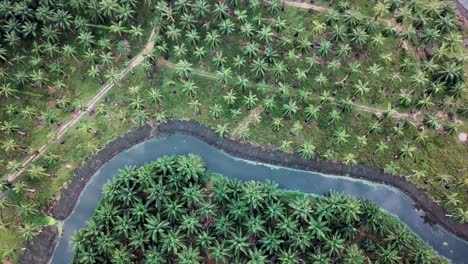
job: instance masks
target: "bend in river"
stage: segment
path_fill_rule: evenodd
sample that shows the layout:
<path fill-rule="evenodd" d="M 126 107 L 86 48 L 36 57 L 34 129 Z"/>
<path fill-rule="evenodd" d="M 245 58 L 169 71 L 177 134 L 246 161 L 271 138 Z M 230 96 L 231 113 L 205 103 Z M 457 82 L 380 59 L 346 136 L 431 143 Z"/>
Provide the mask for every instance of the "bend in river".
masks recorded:
<path fill-rule="evenodd" d="M 323 194 L 333 190 L 357 197 L 371 200 L 385 210 L 395 215 L 423 240 L 431 246 L 440 254 L 459 264 L 464 263 L 468 257 L 468 242 L 463 240 L 448 232 L 439 225 L 432 225 L 424 221 L 424 212 L 415 209 L 413 200 L 397 189 L 386 185 L 373 183 L 367 181 L 338 176 L 333 176 L 258 163 L 236 158 L 194 137 L 180 134 L 152 139 L 139 144 L 117 155 L 99 169 L 83 190 L 72 214 L 64 221 L 62 237 L 58 241 L 51 263 L 56 264 L 72 263 L 73 253 L 72 237 L 77 230 L 85 226 L 87 221 L 94 213 L 102 196 L 102 187 L 110 179 L 117 175 L 118 171 L 126 165 L 140 166 L 169 154 L 184 154 L 193 153 L 202 157 L 208 170 L 221 174 L 226 177 L 246 181 L 250 180 L 263 181 L 269 179 L 278 183 L 280 188 L 300 191 L 306 193 Z"/>

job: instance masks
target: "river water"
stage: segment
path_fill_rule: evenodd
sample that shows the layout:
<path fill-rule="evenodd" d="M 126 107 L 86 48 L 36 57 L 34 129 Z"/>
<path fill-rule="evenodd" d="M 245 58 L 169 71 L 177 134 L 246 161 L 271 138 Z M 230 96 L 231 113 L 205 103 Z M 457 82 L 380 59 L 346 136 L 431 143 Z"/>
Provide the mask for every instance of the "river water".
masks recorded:
<path fill-rule="evenodd" d="M 72 213 L 63 223 L 63 233 L 59 240 L 51 261 L 52 264 L 61 264 L 72 263 L 73 253 L 72 237 L 76 231 L 85 226 L 87 221 L 93 214 L 102 196 L 102 188 L 105 183 L 117 175 L 119 170 L 128 165 L 140 166 L 153 161 L 165 155 L 194 153 L 202 157 L 206 164 L 208 170 L 221 174 L 229 178 L 245 181 L 251 180 L 262 181 L 269 179 L 279 184 L 280 189 L 296 190 L 306 193 L 323 194 L 333 190 L 360 198 L 369 199 L 385 210 L 395 215 L 423 240 L 426 242 L 440 254 L 450 259 L 457 264 L 467 263 L 468 257 L 468 242 L 457 237 L 448 232 L 438 225 L 432 225 L 424 221 L 424 212 L 415 209 L 413 201 L 399 190 L 389 186 L 346 177 L 326 175 L 247 161 L 233 157 L 220 150 L 213 147 L 202 141 L 187 135 L 172 135 L 153 139 L 139 144 L 117 155 L 98 170 L 83 190 L 75 208 Z"/>

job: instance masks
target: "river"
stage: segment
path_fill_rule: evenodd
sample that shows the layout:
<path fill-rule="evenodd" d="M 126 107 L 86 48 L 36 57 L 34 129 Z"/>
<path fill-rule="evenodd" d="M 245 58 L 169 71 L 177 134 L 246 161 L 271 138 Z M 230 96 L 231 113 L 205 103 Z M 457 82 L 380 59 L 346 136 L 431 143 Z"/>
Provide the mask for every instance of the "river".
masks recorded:
<path fill-rule="evenodd" d="M 207 169 L 233 179 L 264 181 L 268 179 L 278 183 L 281 189 L 295 190 L 306 193 L 323 194 L 332 190 L 350 195 L 359 198 L 369 199 L 385 210 L 395 215 L 424 241 L 440 254 L 458 264 L 466 263 L 468 256 L 468 242 L 459 238 L 448 232 L 439 225 L 433 225 L 424 221 L 424 211 L 415 209 L 413 201 L 407 196 L 396 188 L 381 184 L 339 176 L 321 174 L 243 160 L 229 155 L 194 137 L 180 134 L 181 135 L 165 136 L 146 141 L 118 154 L 100 168 L 84 188 L 72 213 L 63 223 L 63 232 L 58 242 L 51 261 L 52 264 L 59 264 L 72 263 L 73 253 L 72 237 L 76 231 L 85 226 L 87 221 L 92 216 L 102 197 L 102 188 L 105 183 L 117 175 L 119 170 L 128 165 L 140 166 L 153 161 L 165 155 L 194 153 L 202 157 L 206 164 Z"/>

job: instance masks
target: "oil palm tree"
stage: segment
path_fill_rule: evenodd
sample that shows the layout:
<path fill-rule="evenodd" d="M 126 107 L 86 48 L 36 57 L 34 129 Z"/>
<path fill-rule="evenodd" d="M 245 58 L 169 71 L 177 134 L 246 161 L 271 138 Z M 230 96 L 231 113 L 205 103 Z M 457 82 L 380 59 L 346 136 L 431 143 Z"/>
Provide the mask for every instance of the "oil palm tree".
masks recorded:
<path fill-rule="evenodd" d="M 217 104 L 214 104 L 214 105 L 210 107 L 209 111 L 211 116 L 216 119 L 218 119 L 221 115 L 223 113 L 223 109 L 221 105 Z"/>
<path fill-rule="evenodd" d="M 45 168 L 41 166 L 33 164 L 27 169 L 27 172 L 30 178 L 34 180 L 39 180 L 49 175 L 45 172 Z"/>
<path fill-rule="evenodd" d="M 305 141 L 300 147 L 298 151 L 300 156 L 305 159 L 310 159 L 314 157 L 315 157 L 315 151 L 316 147 L 311 143 L 307 141 Z"/>
<path fill-rule="evenodd" d="M 187 79 L 189 79 L 189 74 L 191 73 L 192 69 L 192 64 L 190 63 L 186 60 L 180 60 L 175 66 L 175 70 L 178 75 L 182 78 Z"/>
<path fill-rule="evenodd" d="M 216 127 L 215 131 L 220 137 L 224 137 L 229 131 L 228 123 L 222 125 L 220 124 L 219 123 Z"/>
<path fill-rule="evenodd" d="M 248 96 L 244 96 L 244 103 L 246 106 L 248 110 L 253 109 L 257 104 L 258 100 L 259 100 L 257 96 L 250 91 Z"/>
<path fill-rule="evenodd" d="M 283 105 L 283 113 L 286 118 L 291 118 L 292 115 L 296 113 L 299 109 L 295 100 L 290 99 L 288 103 Z"/>

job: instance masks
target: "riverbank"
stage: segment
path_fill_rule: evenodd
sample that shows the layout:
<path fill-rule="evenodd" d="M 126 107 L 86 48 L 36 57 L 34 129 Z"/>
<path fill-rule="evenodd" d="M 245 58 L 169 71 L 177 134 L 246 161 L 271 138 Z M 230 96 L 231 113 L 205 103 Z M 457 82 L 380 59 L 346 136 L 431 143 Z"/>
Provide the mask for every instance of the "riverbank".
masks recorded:
<path fill-rule="evenodd" d="M 82 166 L 75 171 L 74 176 L 70 183 L 61 190 L 59 200 L 50 208 L 49 212 L 56 220 L 65 220 L 70 215 L 73 210 L 81 192 L 91 178 L 99 169 L 102 165 L 111 159 L 116 155 L 125 150 L 152 137 L 152 127 L 149 125 L 145 125 L 128 132 L 112 141 L 108 144 L 95 155 L 87 159 Z"/>
<path fill-rule="evenodd" d="M 42 228 L 41 233 L 32 240 L 27 242 L 23 253 L 18 261 L 21 264 L 45 264 L 49 263 L 49 261 L 54 251 L 58 238 L 59 232 L 57 226 L 46 226 Z"/>
<path fill-rule="evenodd" d="M 418 188 L 412 183 L 408 181 L 403 177 L 394 176 L 384 173 L 381 169 L 373 168 L 363 165 L 357 165 L 351 166 L 340 163 L 320 160 L 305 160 L 297 155 L 266 148 L 262 146 L 239 142 L 228 138 L 221 138 L 211 129 L 196 122 L 188 121 L 172 120 L 158 127 L 158 133 L 169 134 L 169 135 L 178 133 L 187 134 L 196 137 L 217 148 L 221 149 L 230 155 L 248 160 L 297 169 L 336 175 L 344 175 L 356 178 L 389 185 L 398 188 L 406 194 L 416 203 L 416 207 L 424 211 L 429 221 L 442 226 L 448 231 L 467 241 L 468 239 L 468 224 L 463 224 L 457 223 L 448 216 L 442 207 L 437 204 L 429 197 L 425 191 Z"/>
<path fill-rule="evenodd" d="M 64 220 L 71 214 L 81 192 L 87 183 L 101 166 L 117 154 L 139 143 L 158 135 L 185 134 L 193 136 L 233 156 L 254 161 L 304 170 L 339 175 L 344 175 L 389 185 L 399 188 L 416 202 L 416 206 L 425 211 L 431 221 L 440 225 L 450 232 L 468 241 L 468 224 L 457 224 L 446 215 L 442 208 L 431 200 L 425 192 L 403 178 L 388 175 L 377 169 L 360 165 L 354 166 L 346 166 L 340 163 L 312 160 L 304 160 L 297 155 L 286 153 L 256 145 L 236 141 L 231 139 L 219 137 L 212 129 L 192 121 L 171 120 L 157 127 L 157 133 L 153 134 L 152 127 L 147 125 L 131 131 L 109 143 L 93 157 L 88 159 L 81 168 L 77 169 L 72 180 L 66 187 L 62 189 L 60 198 L 52 207 L 50 212 L 53 217 L 59 220 Z"/>

